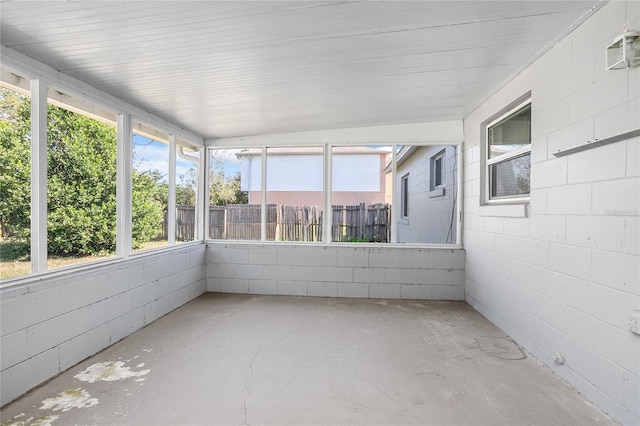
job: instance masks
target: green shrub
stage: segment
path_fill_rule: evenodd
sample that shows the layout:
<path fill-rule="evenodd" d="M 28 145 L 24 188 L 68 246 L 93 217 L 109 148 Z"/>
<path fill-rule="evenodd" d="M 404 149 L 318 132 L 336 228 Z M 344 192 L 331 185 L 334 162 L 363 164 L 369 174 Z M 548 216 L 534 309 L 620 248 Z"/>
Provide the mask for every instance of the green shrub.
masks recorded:
<path fill-rule="evenodd" d="M 48 169 L 47 206 L 48 252 L 57 255 L 101 255 L 115 252 L 116 237 L 116 129 L 112 126 L 56 106 L 48 105 Z M 29 237 L 30 225 L 30 100 L 6 89 L 0 89 L 0 165 L 1 169 L 0 194 L 0 221 L 4 235 L 20 239 Z M 132 237 L 134 248 L 158 236 L 166 203 L 158 195 L 160 185 L 155 177 L 134 172 L 132 177 L 134 233 Z"/>

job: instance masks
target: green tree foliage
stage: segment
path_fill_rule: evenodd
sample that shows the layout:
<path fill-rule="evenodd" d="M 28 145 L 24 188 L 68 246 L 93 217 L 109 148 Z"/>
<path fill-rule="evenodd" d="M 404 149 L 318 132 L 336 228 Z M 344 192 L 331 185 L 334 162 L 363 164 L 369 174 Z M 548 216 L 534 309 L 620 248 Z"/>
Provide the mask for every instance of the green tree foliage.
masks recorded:
<path fill-rule="evenodd" d="M 225 173 L 223 167 L 223 161 L 216 157 L 214 152 L 209 163 L 210 169 L 209 171 L 210 205 L 223 206 L 227 204 L 244 204 L 248 203 L 248 192 L 241 191 L 240 173 L 230 176 Z M 191 206 L 195 205 L 195 192 L 197 177 L 197 172 L 195 168 L 191 168 L 185 173 L 180 175 L 176 187 L 176 205 L 180 205 Z"/>
<path fill-rule="evenodd" d="M 97 255 L 115 252 L 116 202 L 116 130 L 112 126 L 56 106 L 48 105 L 48 186 L 47 190 L 48 206 L 48 252 L 58 255 Z M 11 91 L 0 89 L 0 166 L 2 171 L 0 185 L 0 218 L 3 234 L 25 239 L 30 233 L 30 100 Z M 132 237 L 134 248 L 158 236 L 166 203 L 166 197 L 162 199 L 157 175 L 134 172 L 132 178 L 133 203 L 132 213 L 135 226 Z"/>
<path fill-rule="evenodd" d="M 189 168 L 187 172 L 178 176 L 176 187 L 176 206 L 195 206 L 196 202 L 197 173 L 195 168 Z"/>
<path fill-rule="evenodd" d="M 116 133 L 115 128 L 82 115 L 49 104 L 48 111 L 48 186 L 47 190 L 48 206 L 48 251 L 53 254 L 69 255 L 106 254 L 115 250 L 116 183 Z"/>
<path fill-rule="evenodd" d="M 182 184 L 176 184 L 176 206 L 195 206 L 196 198 L 195 191 L 193 187 L 188 185 Z"/>
<path fill-rule="evenodd" d="M 233 176 L 227 175 L 224 171 L 222 158 L 218 157 L 214 151 L 209 162 L 210 170 L 209 174 L 210 188 L 210 204 L 213 205 L 223 206 L 227 204 L 248 204 L 248 193 L 245 191 L 241 191 L 241 178 L 239 173 Z"/>
<path fill-rule="evenodd" d="M 210 174 L 210 204 L 213 205 L 223 206 L 227 204 L 244 204 L 248 203 L 248 193 L 240 190 L 240 175 L 228 176 L 221 170 L 212 170 Z"/>
<path fill-rule="evenodd" d="M 162 176 L 156 171 L 148 173 L 141 173 L 134 170 L 132 174 L 132 247 L 137 248 L 142 244 L 158 237 L 161 231 L 162 224 L 167 204 L 167 196 L 166 183 L 160 183 Z"/>
<path fill-rule="evenodd" d="M 30 131 L 30 112 L 27 98 L 13 91 L 0 89 L 0 223 L 2 230 L 2 236 L 8 236 L 24 240 L 28 239 L 30 232 L 30 140 L 28 136 Z"/>

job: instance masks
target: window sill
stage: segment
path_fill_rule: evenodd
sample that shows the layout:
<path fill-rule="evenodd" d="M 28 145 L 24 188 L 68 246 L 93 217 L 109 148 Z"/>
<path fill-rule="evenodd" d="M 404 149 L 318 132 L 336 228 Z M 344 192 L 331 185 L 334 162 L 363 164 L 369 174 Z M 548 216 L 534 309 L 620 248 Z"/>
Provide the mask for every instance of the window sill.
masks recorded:
<path fill-rule="evenodd" d="M 528 203 L 524 204 L 518 204 L 486 205 L 480 206 L 478 212 L 480 216 L 489 217 L 501 217 L 524 218 L 528 218 L 528 208 L 529 204 Z"/>
<path fill-rule="evenodd" d="M 100 259 L 49 269 L 45 271 L 6 278 L 0 280 L 0 294 L 6 295 L 8 291 L 23 291 L 19 289 L 28 288 L 29 293 L 36 286 L 40 285 L 42 281 L 50 281 L 58 279 L 62 282 L 65 280 L 78 274 L 87 274 L 96 271 L 103 267 L 107 268 L 121 264 L 127 264 L 127 266 L 131 266 L 130 262 L 142 262 L 149 261 L 148 258 L 158 255 L 162 255 L 175 250 L 188 250 L 197 246 L 204 244 L 204 240 L 196 240 L 176 245 L 147 250 L 132 254 L 128 256 L 117 256 L 115 255 Z"/>
<path fill-rule="evenodd" d="M 327 243 L 321 242 L 293 241 L 269 241 L 247 240 L 229 240 L 211 239 L 204 242 L 208 245 L 215 245 L 235 247 L 285 247 L 298 248 L 302 246 L 308 247 L 337 248 L 349 247 L 350 248 L 379 249 L 383 248 L 408 249 L 448 250 L 463 250 L 462 245 L 456 244 L 413 243 L 398 242 L 392 243 L 352 242 L 333 242 Z"/>
<path fill-rule="evenodd" d="M 429 192 L 428 196 L 429 198 L 433 198 L 437 197 L 444 196 L 445 192 L 444 186 L 440 188 L 437 188 Z"/>

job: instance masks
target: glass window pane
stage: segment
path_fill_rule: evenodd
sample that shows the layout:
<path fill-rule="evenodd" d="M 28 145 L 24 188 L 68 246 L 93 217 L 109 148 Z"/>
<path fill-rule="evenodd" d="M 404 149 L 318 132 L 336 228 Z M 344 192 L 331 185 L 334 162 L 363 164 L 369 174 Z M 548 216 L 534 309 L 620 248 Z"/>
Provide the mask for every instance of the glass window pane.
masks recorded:
<path fill-rule="evenodd" d="M 524 109 L 506 118 L 488 129 L 489 158 L 493 158 L 500 155 L 510 152 L 530 144 L 531 111 L 530 106 L 526 106 Z"/>
<path fill-rule="evenodd" d="M 405 175 L 401 181 L 401 207 L 402 217 L 409 217 L 409 175 Z"/>
<path fill-rule="evenodd" d="M 490 165 L 491 185 L 491 197 L 510 197 L 528 195 L 530 191 L 530 153 L 502 162 Z"/>
<path fill-rule="evenodd" d="M 196 208 L 197 202 L 197 188 L 199 172 L 200 156 L 199 150 L 179 140 L 176 147 L 177 151 L 176 160 L 176 186 L 175 191 L 176 195 L 175 232 L 176 243 L 191 241 L 195 239 L 197 223 L 200 223 Z"/>
<path fill-rule="evenodd" d="M 30 178 L 31 157 L 30 136 L 30 98 L 17 91 L 0 86 L 0 225 L 1 229 L 0 250 L 0 279 L 24 275 L 31 273 L 30 252 L 30 193 L 31 189 Z"/>
<path fill-rule="evenodd" d="M 443 173 L 442 166 L 442 157 L 436 159 L 435 164 L 435 178 L 434 187 L 438 187 L 438 186 L 442 185 L 442 171 Z"/>
<path fill-rule="evenodd" d="M 392 189 L 390 184 L 391 168 L 389 164 L 391 157 L 391 146 L 344 146 L 346 147 L 332 147 L 332 227 L 331 231 L 332 241 L 343 242 L 390 242 L 391 193 Z"/>
<path fill-rule="evenodd" d="M 168 245 L 166 218 L 168 194 L 168 165 L 169 155 L 168 136 L 138 123 L 134 124 L 132 162 L 132 247 L 134 251 L 143 251 L 163 247 Z"/>
<path fill-rule="evenodd" d="M 397 201 L 402 202 L 404 190 L 408 201 L 406 207 L 409 211 L 404 211 L 405 206 L 401 205 L 397 219 L 393 219 L 393 225 L 397 227 L 397 241 L 401 243 L 432 244 L 455 244 L 457 239 L 457 191 L 458 187 L 457 178 L 457 148 L 453 146 L 403 146 L 397 155 L 396 166 L 397 186 L 400 193 Z M 403 179 L 407 175 L 406 188 L 403 188 Z"/>
<path fill-rule="evenodd" d="M 74 100 L 55 91 L 49 91 L 56 97 L 49 100 L 47 125 L 48 149 L 47 221 L 48 269 L 84 262 L 115 255 L 116 232 L 116 129 L 113 120 L 107 123 L 77 112 Z M 69 109 L 61 106 L 60 99 L 70 103 Z"/>
<path fill-rule="evenodd" d="M 209 172 L 210 198 L 209 221 L 209 238 L 217 239 L 261 240 L 261 149 L 242 150 L 236 149 L 212 149 L 209 153 Z"/>
<path fill-rule="evenodd" d="M 267 240 L 286 241 L 322 241 L 323 171 L 323 147 L 288 147 L 286 148 L 268 148 L 267 153 L 267 230 Z"/>

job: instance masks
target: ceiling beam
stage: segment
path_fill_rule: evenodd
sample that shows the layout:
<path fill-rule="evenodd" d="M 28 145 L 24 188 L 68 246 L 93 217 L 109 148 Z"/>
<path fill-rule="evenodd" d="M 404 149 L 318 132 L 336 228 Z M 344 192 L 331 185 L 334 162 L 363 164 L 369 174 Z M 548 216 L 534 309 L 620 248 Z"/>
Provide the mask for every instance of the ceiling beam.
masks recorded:
<path fill-rule="evenodd" d="M 206 139 L 204 144 L 208 147 L 221 148 L 234 148 L 264 146 L 292 146 L 321 145 L 327 143 L 338 145 L 356 145 L 427 144 L 455 144 L 463 142 L 463 120 L 444 121 L 402 124 L 336 129 L 270 134 L 252 136 L 215 139 Z"/>

